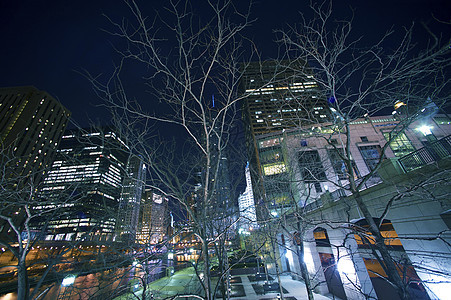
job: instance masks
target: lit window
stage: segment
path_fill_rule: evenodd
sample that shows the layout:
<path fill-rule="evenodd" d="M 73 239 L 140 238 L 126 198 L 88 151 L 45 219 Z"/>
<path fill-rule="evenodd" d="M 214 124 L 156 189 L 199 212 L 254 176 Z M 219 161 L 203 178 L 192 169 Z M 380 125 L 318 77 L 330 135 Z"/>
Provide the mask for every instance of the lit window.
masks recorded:
<path fill-rule="evenodd" d="M 260 148 L 264 148 L 273 146 L 278 145 L 279 145 L 281 140 L 284 140 L 281 138 L 282 139 L 276 138 L 272 139 L 259 142 L 259 144 Z"/>
<path fill-rule="evenodd" d="M 399 135 L 390 142 L 390 147 L 395 155 L 397 157 L 401 157 L 415 151 L 415 149 L 408 138 L 407 137 L 404 133 L 400 133 Z M 389 132 L 383 132 L 383 134 L 387 141 L 390 139 L 390 135 L 395 133 Z"/>
<path fill-rule="evenodd" d="M 286 172 L 286 167 L 284 163 L 275 163 L 271 164 L 265 165 L 263 167 L 264 173 L 266 176 L 283 173 L 284 172 Z"/>

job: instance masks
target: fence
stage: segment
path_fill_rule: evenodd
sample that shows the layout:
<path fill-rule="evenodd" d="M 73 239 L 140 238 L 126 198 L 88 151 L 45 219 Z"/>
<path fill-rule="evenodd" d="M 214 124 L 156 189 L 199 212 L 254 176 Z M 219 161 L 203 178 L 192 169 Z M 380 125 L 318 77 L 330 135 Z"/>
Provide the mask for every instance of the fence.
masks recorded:
<path fill-rule="evenodd" d="M 436 162 L 451 155 L 451 135 L 447 136 L 411 153 L 399 159 L 399 162 L 405 172 L 408 172 L 429 164 Z"/>

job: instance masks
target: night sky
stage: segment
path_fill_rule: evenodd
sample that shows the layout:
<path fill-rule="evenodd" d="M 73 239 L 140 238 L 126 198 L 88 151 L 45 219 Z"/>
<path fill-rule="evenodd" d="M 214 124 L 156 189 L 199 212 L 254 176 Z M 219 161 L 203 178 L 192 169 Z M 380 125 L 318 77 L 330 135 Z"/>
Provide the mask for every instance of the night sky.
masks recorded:
<path fill-rule="evenodd" d="M 111 43 L 116 43 L 115 39 L 100 29 L 109 27 L 108 22 L 101 14 L 106 14 L 117 20 L 123 15 L 127 8 L 121 1 L 109 0 L 81 1 L 72 1 L 2 0 L 0 4 L 0 87 L 27 85 L 31 85 L 48 92 L 59 100 L 72 112 L 74 121 L 86 127 L 90 121 L 105 120 L 105 114 L 102 108 L 98 107 L 100 103 L 87 80 L 77 72 L 85 69 L 94 74 L 110 74 L 112 70 L 112 63 L 118 59 L 112 48 Z M 449 22 L 451 14 L 451 0 L 411 0 L 373 1 L 343 0 L 334 2 L 335 11 L 338 17 L 350 16 L 351 6 L 354 10 L 354 26 L 357 35 L 363 36 L 365 41 L 374 41 L 392 26 L 396 29 L 423 21 L 429 24 L 434 31 L 444 34 L 449 39 L 451 25 L 439 24 L 433 17 Z M 248 32 L 248 36 L 257 44 L 264 58 L 277 57 L 277 48 L 272 41 L 276 38 L 271 30 L 285 28 L 287 24 L 295 24 L 299 18 L 298 11 L 308 12 L 308 0 L 286 1 L 266 1 L 262 0 L 253 4 L 252 15 L 257 20 Z M 127 70 L 128 74 L 125 84 L 135 91 L 135 96 L 144 98 L 148 101 L 155 101 L 151 95 L 144 94 L 144 89 L 135 85 L 136 77 L 141 73 L 135 72 L 132 64 Z M 151 16 L 164 5 L 165 1 L 149 1 L 140 1 L 143 12 Z M 201 1 L 190 1 L 199 14 L 206 13 Z M 413 38 L 424 42 L 425 34 L 419 29 Z M 240 6 L 245 1 L 234 1 Z"/>

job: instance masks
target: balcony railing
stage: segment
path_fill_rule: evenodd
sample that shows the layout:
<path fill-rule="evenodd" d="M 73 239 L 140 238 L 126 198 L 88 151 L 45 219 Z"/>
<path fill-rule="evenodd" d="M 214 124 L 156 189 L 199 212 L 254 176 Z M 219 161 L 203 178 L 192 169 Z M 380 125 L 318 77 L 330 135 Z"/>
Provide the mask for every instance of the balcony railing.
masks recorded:
<path fill-rule="evenodd" d="M 438 161 L 451 155 L 451 134 L 441 139 L 431 143 L 429 145 L 415 151 L 407 155 L 402 157 L 398 160 L 400 164 L 405 172 L 409 172 L 416 169 L 421 167 Z"/>
<path fill-rule="evenodd" d="M 409 154 L 398 159 L 399 163 L 406 173 L 421 167 L 451 156 L 451 135 L 449 135 Z M 338 189 L 328 194 L 326 201 L 329 199 L 334 202 L 350 195 L 349 188 L 349 184 L 343 188 Z M 361 188 L 363 190 L 382 183 L 383 181 L 376 172 L 370 179 L 369 178 Z M 306 212 L 320 208 L 323 204 L 323 199 L 320 198 L 308 204 L 304 207 Z M 355 181 L 357 185 L 362 181 L 361 177 Z"/>

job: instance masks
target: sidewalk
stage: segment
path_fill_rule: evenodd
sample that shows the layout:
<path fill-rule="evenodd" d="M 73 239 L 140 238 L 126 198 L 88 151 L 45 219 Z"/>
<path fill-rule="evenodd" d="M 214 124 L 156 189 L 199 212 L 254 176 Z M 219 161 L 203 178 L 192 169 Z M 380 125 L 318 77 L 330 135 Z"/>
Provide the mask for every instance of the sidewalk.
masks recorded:
<path fill-rule="evenodd" d="M 292 297 L 298 300 L 308 299 L 304 283 L 300 281 L 293 280 L 290 275 L 282 275 L 281 278 L 282 287 L 289 292 L 284 294 L 284 298 Z M 234 300 L 250 300 L 277 299 L 278 292 L 269 292 L 264 295 L 257 295 L 254 290 L 251 283 L 246 275 L 240 275 L 242 282 L 246 295 L 246 297 L 242 297 L 232 298 Z M 318 300 L 330 300 L 330 298 L 318 294 L 314 294 L 314 298 Z"/>
<path fill-rule="evenodd" d="M 200 290 L 200 286 L 191 267 L 177 272 L 170 277 L 165 277 L 153 282 L 149 284 L 149 289 L 153 291 L 154 299 L 163 299 L 180 294 L 199 294 Z M 230 298 L 234 300 L 269 300 L 276 299 L 280 292 L 269 292 L 259 296 L 251 285 L 258 282 L 252 282 L 248 279 L 248 275 L 238 275 L 233 278 L 241 277 L 241 282 L 233 283 L 232 285 L 241 286 L 244 288 L 245 296 Z M 282 275 L 281 278 L 282 287 L 288 292 L 284 294 L 284 298 L 292 300 L 294 299 L 299 300 L 308 299 L 304 283 L 300 281 L 293 280 L 290 275 Z M 115 298 L 115 300 L 122 300 L 135 299 L 137 298 L 129 294 Z M 331 298 L 317 294 L 313 294 L 316 300 L 330 300 Z M 138 296 L 142 295 L 142 289 L 134 293 Z M 262 281 L 259 282 L 261 285 Z"/>
<path fill-rule="evenodd" d="M 200 285 L 194 272 L 193 268 L 187 268 L 180 271 L 175 272 L 172 276 L 168 277 L 164 277 L 153 282 L 148 285 L 148 290 L 152 291 L 155 299 L 163 299 L 180 294 L 199 294 Z M 117 297 L 113 300 L 121 300 L 138 299 L 130 293 Z M 143 290 L 142 288 L 135 292 L 135 296 L 141 297 Z"/>

